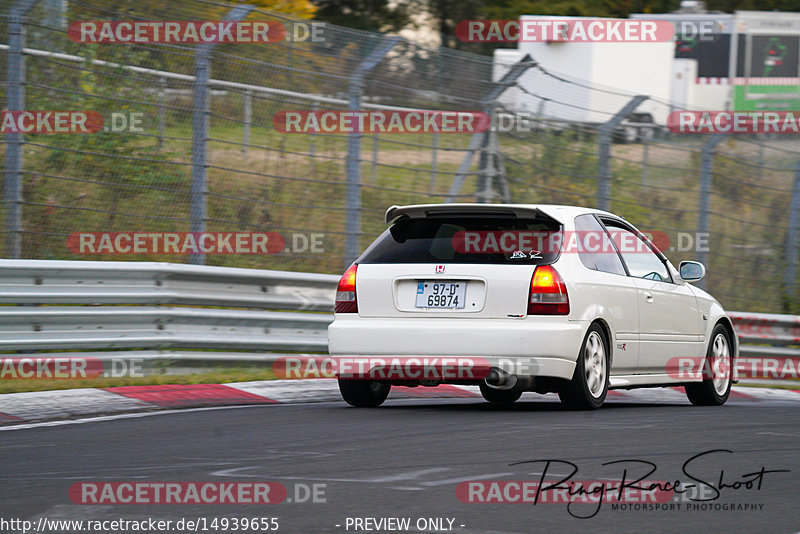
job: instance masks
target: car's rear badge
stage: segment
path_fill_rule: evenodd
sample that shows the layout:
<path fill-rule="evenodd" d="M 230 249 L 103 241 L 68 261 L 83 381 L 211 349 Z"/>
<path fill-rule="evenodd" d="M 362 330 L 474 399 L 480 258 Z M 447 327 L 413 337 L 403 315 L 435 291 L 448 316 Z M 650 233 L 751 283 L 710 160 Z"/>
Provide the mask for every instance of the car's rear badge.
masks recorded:
<path fill-rule="evenodd" d="M 435 268 L 435 273 L 444 273 L 445 269 L 445 266 L 443 265 L 437 265 Z"/>

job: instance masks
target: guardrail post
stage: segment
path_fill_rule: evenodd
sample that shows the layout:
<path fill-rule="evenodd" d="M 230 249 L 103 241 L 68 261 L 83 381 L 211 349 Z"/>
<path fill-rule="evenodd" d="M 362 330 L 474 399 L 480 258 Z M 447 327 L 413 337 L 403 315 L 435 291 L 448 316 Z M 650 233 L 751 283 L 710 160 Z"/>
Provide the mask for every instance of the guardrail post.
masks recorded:
<path fill-rule="evenodd" d="M 698 219 L 696 241 L 699 236 L 708 234 L 709 228 L 710 197 L 713 172 L 713 159 L 716 146 L 725 139 L 725 135 L 712 135 L 703 144 L 701 151 L 700 188 L 698 208 Z M 697 260 L 707 266 L 708 254 L 706 250 L 697 250 Z M 706 283 L 706 279 L 702 279 L 696 285 L 705 290 Z"/>
<path fill-rule="evenodd" d="M 538 64 L 527 53 L 522 59 L 513 65 L 485 96 L 481 99 L 481 106 L 487 115 L 491 114 L 499 97 L 510 87 L 516 84 L 518 80 L 528 69 Z M 482 132 L 477 132 L 473 135 L 467 148 L 466 153 L 454 177 L 445 202 L 450 203 L 456 202 L 464 182 L 469 172 L 475 152 L 483 146 L 487 139 L 488 131 Z"/>
<path fill-rule="evenodd" d="M 361 216 L 361 189 L 360 156 L 361 132 L 357 131 L 348 134 L 346 164 L 347 175 L 346 188 L 345 214 L 346 218 L 344 260 L 345 267 L 349 266 L 357 257 L 360 251 Z M 388 38 L 381 41 L 363 61 L 358 65 L 350 79 L 349 90 L 349 109 L 353 112 L 360 111 L 364 78 L 400 40 L 399 38 Z"/>
<path fill-rule="evenodd" d="M 636 95 L 609 120 L 600 126 L 598 138 L 598 178 L 597 203 L 599 209 L 608 211 L 610 208 L 610 189 L 611 173 L 610 166 L 611 146 L 612 136 L 614 131 L 624 119 L 634 111 L 643 101 L 648 99 L 649 97 L 645 95 Z"/>
<path fill-rule="evenodd" d="M 206 163 L 210 109 L 208 82 L 210 78 L 210 62 L 211 54 L 217 43 L 205 43 L 198 45 L 195 55 L 195 78 L 193 100 L 192 139 L 192 170 L 190 200 L 190 231 L 194 233 L 200 233 L 205 231 L 207 218 L 206 199 L 208 192 Z M 237 5 L 231 9 L 223 20 L 230 21 L 240 21 L 256 7 L 251 5 Z M 205 264 L 205 256 L 202 254 L 189 254 L 189 264 Z"/>
<path fill-rule="evenodd" d="M 22 213 L 23 191 L 22 175 L 23 169 L 23 151 L 24 137 L 22 133 L 8 133 L 7 137 L 4 197 L 6 208 L 5 233 L 5 256 L 9 258 L 19 258 L 21 254 L 22 236 Z M 23 53 L 25 42 L 25 17 L 39 0 L 19 0 L 11 7 L 8 25 L 8 40 L 9 46 L 7 64 L 7 111 L 23 111 L 25 107 L 25 59 Z"/>
<path fill-rule="evenodd" d="M 795 164 L 795 172 L 789 220 L 789 226 L 786 241 L 786 265 L 784 275 L 784 289 L 790 302 L 783 303 L 785 309 L 790 304 L 795 295 L 797 283 L 798 243 L 798 238 L 800 238 L 800 160 Z M 785 312 L 790 310 L 784 309 Z"/>

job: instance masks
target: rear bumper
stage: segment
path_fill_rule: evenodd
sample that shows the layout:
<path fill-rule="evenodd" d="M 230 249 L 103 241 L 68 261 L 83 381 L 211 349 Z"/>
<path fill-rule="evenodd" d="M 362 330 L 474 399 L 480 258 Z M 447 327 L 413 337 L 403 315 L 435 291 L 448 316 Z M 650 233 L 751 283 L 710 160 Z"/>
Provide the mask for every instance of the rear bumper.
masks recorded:
<path fill-rule="evenodd" d="M 338 314 L 328 330 L 330 355 L 337 357 L 391 356 L 404 357 L 473 357 L 486 359 L 492 367 L 498 367 L 512 374 L 570 379 L 574 371 L 576 360 L 588 323 L 581 321 L 570 321 L 564 318 L 484 319 L 370 318 Z"/>

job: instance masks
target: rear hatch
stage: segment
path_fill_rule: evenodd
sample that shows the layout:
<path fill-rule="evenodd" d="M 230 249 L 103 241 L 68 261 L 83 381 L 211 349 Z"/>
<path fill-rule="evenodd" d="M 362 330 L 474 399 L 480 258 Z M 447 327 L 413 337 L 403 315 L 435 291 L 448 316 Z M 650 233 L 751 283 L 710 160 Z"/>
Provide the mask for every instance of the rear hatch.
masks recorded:
<path fill-rule="evenodd" d="M 512 318 L 525 317 L 532 274 L 536 266 L 554 263 L 559 256 L 562 225 L 551 217 L 537 210 L 519 211 L 500 211 L 493 205 L 491 210 L 447 211 L 400 216 L 356 261 L 358 265 L 356 288 L 359 315 L 363 317 L 490 318 Z"/>

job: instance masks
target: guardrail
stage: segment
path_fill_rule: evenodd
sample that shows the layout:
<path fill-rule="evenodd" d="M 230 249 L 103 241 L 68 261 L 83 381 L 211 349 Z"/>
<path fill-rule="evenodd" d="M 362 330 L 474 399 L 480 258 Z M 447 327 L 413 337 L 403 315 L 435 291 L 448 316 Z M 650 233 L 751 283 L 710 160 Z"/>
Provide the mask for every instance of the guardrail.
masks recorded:
<path fill-rule="evenodd" d="M 92 350 L 91 356 L 112 359 L 121 355 L 143 358 L 270 360 L 269 351 L 299 351 L 323 353 L 327 351 L 327 325 L 331 322 L 337 276 L 331 275 L 163 263 L 17 260 L 0 260 L 0 304 L 18 306 L 0 306 L 0 351 L 35 351 Z M 222 353 L 208 351 L 234 351 Z"/>
<path fill-rule="evenodd" d="M 800 349 L 788 347 L 791 345 L 800 345 L 800 316 L 774 314 L 739 312 L 729 312 L 739 339 L 741 356 L 757 358 L 762 357 L 800 357 Z"/>
<path fill-rule="evenodd" d="M 327 353 L 327 326 L 331 322 L 337 276 L 332 275 L 164 263 L 24 260 L 0 260 L 0 351 L 89 351 L 69 354 L 104 359 L 133 356 L 145 359 L 218 359 L 243 361 L 275 359 L 269 351 Z M 738 312 L 730 312 L 740 341 L 740 354 L 747 357 L 800 357 L 800 350 L 789 345 L 800 345 L 800 316 Z"/>

